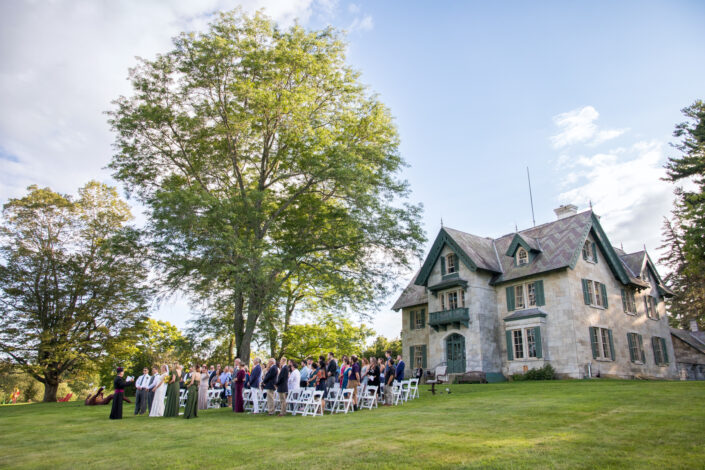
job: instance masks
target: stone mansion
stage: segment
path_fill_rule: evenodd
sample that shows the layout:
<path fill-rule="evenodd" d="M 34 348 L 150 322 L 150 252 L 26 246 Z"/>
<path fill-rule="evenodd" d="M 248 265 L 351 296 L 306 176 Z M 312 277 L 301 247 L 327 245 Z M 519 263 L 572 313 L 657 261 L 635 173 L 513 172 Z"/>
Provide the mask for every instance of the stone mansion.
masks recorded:
<path fill-rule="evenodd" d="M 448 373 L 483 371 L 489 381 L 502 380 L 509 375 L 550 364 L 561 378 L 606 377 L 635 377 L 678 378 L 673 344 L 663 299 L 673 294 L 665 285 L 646 251 L 627 253 L 613 246 L 602 229 L 599 218 L 590 210 L 579 213 L 574 205 L 556 208 L 557 220 L 495 239 L 482 237 L 445 227 L 441 228 L 422 266 L 394 304 L 393 309 L 402 312 L 402 330 L 403 356 L 408 368 L 446 366 Z"/>

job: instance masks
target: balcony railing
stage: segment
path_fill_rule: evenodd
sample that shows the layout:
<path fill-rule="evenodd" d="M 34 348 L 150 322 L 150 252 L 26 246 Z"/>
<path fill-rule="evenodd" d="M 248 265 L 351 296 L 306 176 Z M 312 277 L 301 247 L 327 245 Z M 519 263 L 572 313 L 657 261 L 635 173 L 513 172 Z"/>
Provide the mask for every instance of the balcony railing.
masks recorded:
<path fill-rule="evenodd" d="M 468 328 L 469 324 L 470 318 L 468 308 L 455 308 L 457 309 L 435 312 L 431 312 L 429 315 L 429 324 L 435 331 L 439 331 L 441 329 L 445 331 L 449 327 L 457 328 L 458 330 L 463 325 Z"/>

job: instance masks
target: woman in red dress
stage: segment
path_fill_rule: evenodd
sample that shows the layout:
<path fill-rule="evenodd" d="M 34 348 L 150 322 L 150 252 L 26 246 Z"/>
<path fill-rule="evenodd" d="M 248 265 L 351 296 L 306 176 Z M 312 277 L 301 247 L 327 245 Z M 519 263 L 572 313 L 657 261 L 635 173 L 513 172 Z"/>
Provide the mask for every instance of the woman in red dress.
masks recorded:
<path fill-rule="evenodd" d="M 243 390 L 245 382 L 246 374 L 245 370 L 242 366 L 239 359 L 236 359 L 235 364 L 237 371 L 236 375 L 234 379 L 235 383 L 235 396 L 233 397 L 234 403 L 234 411 L 238 413 L 244 412 Z"/>

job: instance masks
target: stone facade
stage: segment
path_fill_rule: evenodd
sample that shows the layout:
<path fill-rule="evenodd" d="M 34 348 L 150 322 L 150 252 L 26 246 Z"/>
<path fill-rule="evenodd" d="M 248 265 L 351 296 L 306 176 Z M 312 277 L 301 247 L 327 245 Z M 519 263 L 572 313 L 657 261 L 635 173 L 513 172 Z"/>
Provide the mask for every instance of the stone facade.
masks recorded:
<path fill-rule="evenodd" d="M 561 217 L 560 221 L 496 239 L 485 239 L 449 229 L 442 229 L 424 265 L 395 304 L 394 309 L 401 310 L 403 354 L 409 371 L 419 366 L 431 368 L 444 363 L 453 368 L 451 372 L 482 371 L 495 379 L 550 364 L 562 378 L 580 378 L 591 376 L 628 378 L 643 377 L 672 379 L 678 376 L 674 350 L 663 299 L 668 293 L 646 252 L 627 254 L 611 246 L 599 224 L 599 218 L 589 212 Z M 584 280 L 596 281 L 595 288 L 600 290 L 593 300 L 600 305 L 586 305 Z M 633 291 L 637 311 L 628 313 L 622 298 Z M 519 266 L 515 260 L 523 246 L 529 254 L 529 264 Z M 586 258 L 582 256 L 583 246 L 594 247 L 595 254 Z M 658 315 L 646 315 L 646 302 L 655 306 Z M 423 325 L 412 322 L 412 313 L 415 319 L 422 310 L 424 317 Z M 415 351 L 413 347 L 423 348 L 424 355 L 409 356 Z M 514 303 L 517 297 L 526 302 L 519 309 Z M 454 273 L 446 272 L 446 264 L 453 265 Z M 599 300 L 603 288 L 608 302 Z M 458 299 L 447 297 L 454 292 L 461 294 Z M 643 357 L 638 349 L 637 338 L 641 342 Z M 569 236 L 554 233 L 569 230 Z M 658 352 L 665 346 L 665 354 Z M 464 358 L 458 354 L 461 347 Z"/>

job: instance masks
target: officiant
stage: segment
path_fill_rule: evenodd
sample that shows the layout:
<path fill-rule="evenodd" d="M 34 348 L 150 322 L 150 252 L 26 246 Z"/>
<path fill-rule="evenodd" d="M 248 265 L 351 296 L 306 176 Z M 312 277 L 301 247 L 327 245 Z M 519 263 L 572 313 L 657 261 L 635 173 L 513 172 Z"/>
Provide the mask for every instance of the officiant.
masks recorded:
<path fill-rule="evenodd" d="M 124 370 L 121 366 L 116 369 L 117 375 L 113 381 L 114 389 L 112 407 L 110 415 L 110 419 L 122 419 L 123 405 L 124 390 L 128 382 L 132 381 L 132 378 L 124 379 Z"/>

